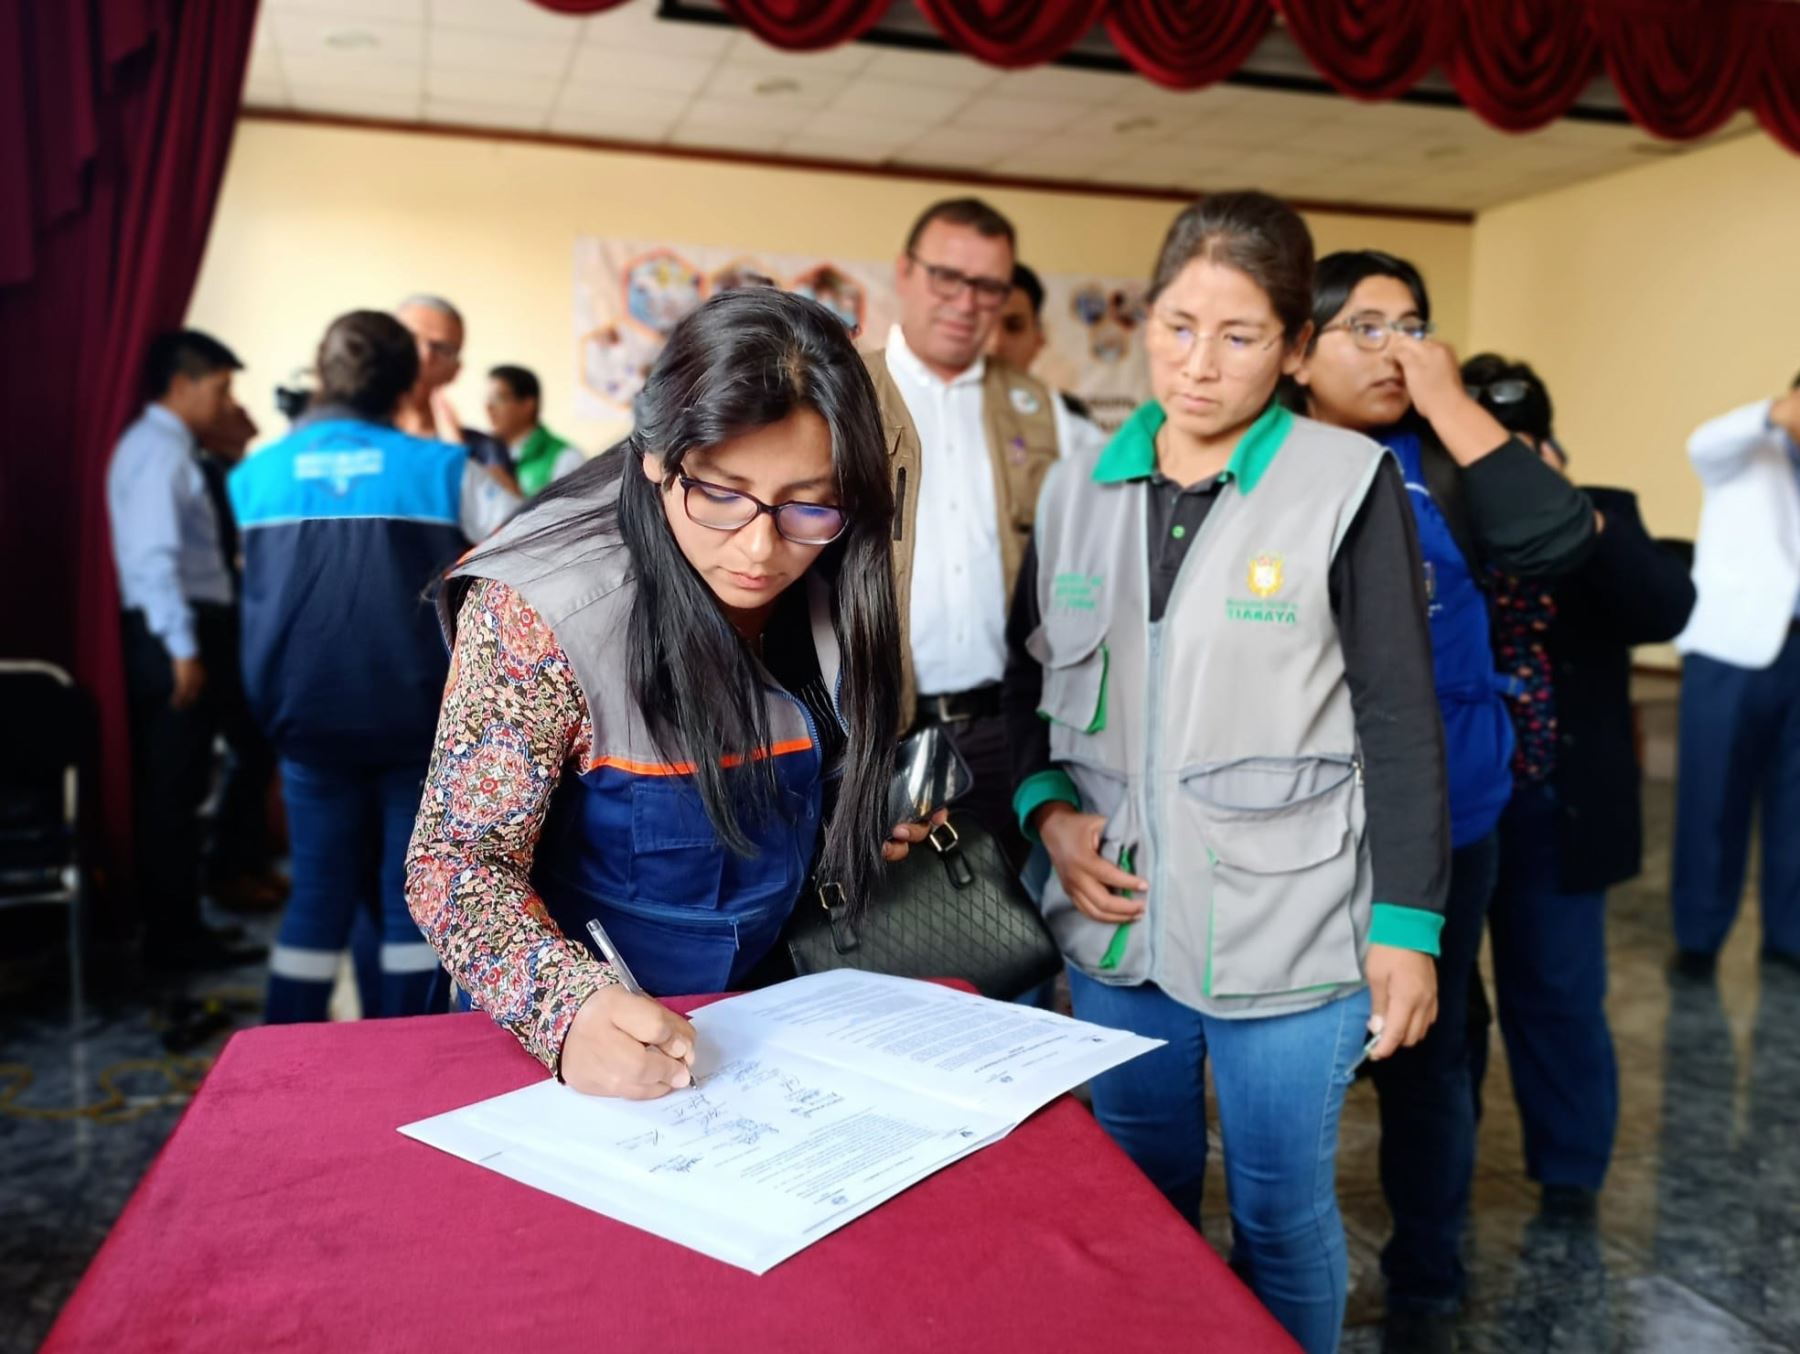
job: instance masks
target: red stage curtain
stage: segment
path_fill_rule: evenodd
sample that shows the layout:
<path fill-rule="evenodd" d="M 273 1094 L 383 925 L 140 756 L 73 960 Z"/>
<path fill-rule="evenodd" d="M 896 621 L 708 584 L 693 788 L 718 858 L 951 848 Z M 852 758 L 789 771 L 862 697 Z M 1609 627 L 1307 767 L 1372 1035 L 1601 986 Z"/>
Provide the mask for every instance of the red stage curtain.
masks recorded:
<path fill-rule="evenodd" d="M 29 0 L 0 8 L 0 187 L 6 203 L 0 237 L 0 409 L 8 433 L 0 478 L 0 652 L 46 659 L 71 668 L 97 706 L 100 723 L 100 801 L 113 862 L 127 859 L 130 813 L 129 757 L 120 650 L 119 608 L 104 503 L 104 473 L 114 440 L 138 408 L 141 354 L 153 333 L 182 323 L 196 277 L 236 119 L 257 7 L 245 0 Z"/>
<path fill-rule="evenodd" d="M 1014 68 L 1041 64 L 1063 54 L 1098 22 L 1109 0 L 917 0 L 918 8 L 959 49 L 989 64 Z"/>
<path fill-rule="evenodd" d="M 1762 3 L 1721 4 L 1718 0 L 1682 0 L 1678 3 L 1648 3 L 1644 0 L 1589 0 L 1589 20 L 1598 38 L 1608 72 L 1634 122 L 1654 134 L 1668 139 L 1690 139 L 1710 134 L 1748 103 L 1762 65 L 1762 41 L 1769 6 Z M 1800 72 L 1788 71 L 1790 81 Z"/>
<path fill-rule="evenodd" d="M 1752 105 L 1764 129 L 1794 153 L 1800 154 L 1800 8 L 1771 16 L 1765 39 L 1762 68 L 1752 98 Z"/>
<path fill-rule="evenodd" d="M 1274 17 L 1268 0 L 1113 0 L 1106 13 L 1106 25 L 1115 45 L 1137 70 L 1158 83 L 1179 89 L 1210 85 L 1233 73 L 1261 41 Z"/>
<path fill-rule="evenodd" d="M 1488 123 L 1508 131 L 1534 130 L 1564 114 L 1603 62 L 1634 121 L 1659 136 L 1686 139 L 1708 134 L 1741 108 L 1752 107 L 1772 134 L 1800 152 L 1800 9 L 1774 0 L 914 0 L 955 49 L 995 66 L 1037 65 L 1063 54 L 1098 21 L 1104 21 L 1116 47 L 1145 76 L 1178 89 L 1210 84 L 1232 73 L 1250 55 L 1278 10 L 1296 43 L 1333 88 L 1353 97 L 1377 101 L 1402 95 L 1436 65 L 1445 65 L 1462 100 Z M 730 13 L 776 47 L 809 51 L 850 41 L 874 26 L 888 9 L 888 0 L 723 0 Z M 567 13 L 599 13 L 621 0 L 534 0 L 539 6 Z M 6 227 L 0 223 L 0 259 L 9 245 Z M 8 166 L 0 161 L 0 189 Z"/>
<path fill-rule="evenodd" d="M 1330 84 L 1344 94 L 1367 100 L 1390 99 L 1407 91 L 1429 70 L 1445 58 L 1454 39 L 1456 12 L 1448 0 L 1274 0 L 1295 42 Z"/>
<path fill-rule="evenodd" d="M 724 0 L 727 9 L 766 43 L 789 50 L 818 50 L 855 39 L 874 25 L 887 9 L 886 0 Z M 603 0 L 608 5 L 616 0 Z"/>
<path fill-rule="evenodd" d="M 1598 71 L 1599 48 L 1583 7 L 1568 0 L 1461 0 L 1457 38 L 1448 56 L 1449 72 L 1460 97 L 1469 108 L 1493 126 L 1508 131 L 1528 131 L 1546 125 L 1563 115 Z"/>

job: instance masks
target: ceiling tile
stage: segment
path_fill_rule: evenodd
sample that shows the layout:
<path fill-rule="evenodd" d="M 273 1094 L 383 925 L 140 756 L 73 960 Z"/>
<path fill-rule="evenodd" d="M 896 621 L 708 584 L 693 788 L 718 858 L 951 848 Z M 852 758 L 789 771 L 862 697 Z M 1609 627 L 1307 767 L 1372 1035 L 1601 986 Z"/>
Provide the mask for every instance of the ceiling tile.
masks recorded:
<path fill-rule="evenodd" d="M 1148 108 L 1173 118 L 1215 111 L 1244 100 L 1251 91 L 1237 86 L 1215 85 L 1196 90 L 1180 91 L 1171 90 L 1146 79 L 1123 82 L 1114 99 L 1117 104 Z"/>
<path fill-rule="evenodd" d="M 803 132 L 788 139 L 781 147 L 782 154 L 801 158 L 867 164 L 879 164 L 893 157 L 894 147 L 849 139 L 818 136 Z"/>
<path fill-rule="evenodd" d="M 375 94 L 394 94 L 417 98 L 423 90 L 423 69 L 416 63 L 392 63 L 386 65 L 368 62 L 342 63 L 314 60 L 283 59 L 281 65 L 284 79 L 292 91 L 304 87 L 314 90 L 339 89 Z"/>
<path fill-rule="evenodd" d="M 862 73 L 873 79 L 937 86 L 968 91 L 983 89 L 998 82 L 1001 72 L 959 55 L 895 51 L 884 51 L 877 54 Z"/>
<path fill-rule="evenodd" d="M 904 120 L 916 129 L 951 116 L 971 98 L 968 91 L 931 85 L 864 78 L 857 78 L 835 102 L 834 106 L 848 110 L 885 115 Z"/>
<path fill-rule="evenodd" d="M 820 105 L 772 100 L 731 100 L 702 97 L 695 100 L 688 114 L 688 120 L 699 125 L 740 127 L 791 135 L 799 131 L 818 114 Z"/>
<path fill-rule="evenodd" d="M 741 32 L 726 50 L 726 60 L 733 65 L 750 65 L 800 78 L 810 75 L 850 75 L 863 71 L 874 58 L 875 49 L 861 44 L 851 43 L 820 51 L 791 52 L 767 45 L 753 34 Z"/>
<path fill-rule="evenodd" d="M 603 113 L 584 110 L 562 108 L 553 113 L 548 124 L 549 130 L 560 134 L 596 139 L 656 143 L 666 140 L 675 125 L 676 116 L 660 117 L 640 112 Z"/>
<path fill-rule="evenodd" d="M 425 115 L 428 121 L 464 126 L 485 127 L 535 131 L 543 130 L 547 122 L 547 112 L 542 110 L 519 109 L 477 102 L 429 98 L 425 101 Z"/>
<path fill-rule="evenodd" d="M 827 109 L 814 115 L 802 126 L 797 134 L 815 138 L 845 140 L 871 145 L 880 145 L 896 150 L 916 139 L 922 130 L 916 125 L 910 126 L 890 118 L 881 118 L 833 109 Z"/>
<path fill-rule="evenodd" d="M 716 61 L 712 58 L 665 53 L 653 50 L 617 47 L 589 42 L 578 49 L 569 77 L 570 81 L 596 81 L 618 86 L 686 93 L 696 92 L 715 69 Z"/>
<path fill-rule="evenodd" d="M 728 63 L 718 67 L 706 82 L 705 92 L 708 97 L 822 103 L 843 93 L 850 83 L 850 77 L 818 70 L 803 72 L 793 68 L 777 68 Z"/>
<path fill-rule="evenodd" d="M 279 79 L 260 81 L 248 81 L 245 87 L 242 100 L 243 106 L 247 108 L 268 109 L 287 107 L 290 102 L 286 85 Z"/>
<path fill-rule="evenodd" d="M 283 70 L 276 51 L 272 46 L 259 48 L 253 47 L 246 76 L 247 83 L 270 82 L 280 83 L 283 79 Z"/>
<path fill-rule="evenodd" d="M 672 143 L 689 147 L 718 149 L 743 153 L 772 155 L 778 153 L 782 138 L 781 134 L 767 129 L 754 129 L 732 124 L 712 124 L 685 122 L 674 131 L 669 139 Z"/>
<path fill-rule="evenodd" d="M 907 145 L 898 158 L 909 164 L 973 168 L 983 167 L 1003 158 L 1019 154 L 1039 140 L 1035 136 L 1000 133 L 970 133 L 959 129 L 939 128 L 927 133 Z"/>
<path fill-rule="evenodd" d="M 991 164 L 991 172 L 1015 177 L 1052 179 L 1077 181 L 1092 177 L 1092 172 L 1101 167 L 1101 162 L 1076 160 L 1066 155 L 1047 155 L 1035 152 L 1027 152 L 1001 158 Z"/>
<path fill-rule="evenodd" d="M 425 26 L 390 21 L 283 11 L 273 14 L 275 40 L 282 59 L 330 60 L 345 64 L 419 61 L 423 57 Z"/>
<path fill-rule="evenodd" d="M 569 66 L 573 49 L 572 43 L 528 38 L 516 38 L 462 29 L 434 28 L 428 36 L 427 59 L 432 66 L 474 70 L 490 70 L 496 74 L 547 77 L 560 77 Z"/>
<path fill-rule="evenodd" d="M 588 21 L 583 17 L 563 14 L 524 0 L 430 0 L 430 20 L 435 27 L 467 29 L 507 34 L 515 37 L 567 42 L 581 39 Z"/>
<path fill-rule="evenodd" d="M 390 19 L 423 23 L 426 18 L 425 0 L 264 0 L 263 8 L 266 13 L 277 15 L 324 15 L 357 19 Z"/>
<path fill-rule="evenodd" d="M 957 125 L 1003 131 L 1051 132 L 1092 116 L 1093 106 L 1067 101 L 1017 99 L 984 94 L 958 110 L 955 119 Z"/>
<path fill-rule="evenodd" d="M 290 85 L 290 96 L 293 107 L 306 111 L 350 117 L 363 117 L 411 121 L 419 118 L 422 100 L 419 95 L 396 92 L 376 92 L 340 88 Z"/>
<path fill-rule="evenodd" d="M 1119 98 L 1128 85 L 1143 82 L 1142 77 L 1132 74 L 1111 74 L 1049 66 L 1043 66 L 1031 70 L 1005 73 L 984 92 L 1006 98 L 1033 99 L 1099 104 L 1111 102 Z"/>
<path fill-rule="evenodd" d="M 542 114 L 553 104 L 558 82 L 539 78 L 497 74 L 471 69 L 451 70 L 432 67 L 425 71 L 425 88 L 427 97 L 462 102 L 477 102 L 516 108 L 535 108 Z"/>
<path fill-rule="evenodd" d="M 557 110 L 578 118 L 612 118 L 653 122 L 671 122 L 682 115 L 692 101 L 690 95 L 661 91 L 630 89 L 604 83 L 571 81 L 563 86 L 556 103 Z"/>

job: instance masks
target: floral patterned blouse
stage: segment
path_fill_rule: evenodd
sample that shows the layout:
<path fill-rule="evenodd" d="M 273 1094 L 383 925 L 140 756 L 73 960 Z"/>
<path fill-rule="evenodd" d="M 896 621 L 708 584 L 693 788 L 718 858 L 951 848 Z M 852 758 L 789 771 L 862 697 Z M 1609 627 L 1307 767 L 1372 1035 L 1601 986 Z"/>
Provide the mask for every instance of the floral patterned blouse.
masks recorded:
<path fill-rule="evenodd" d="M 554 1073 L 559 1065 L 563 1041 L 578 1009 L 596 989 L 619 981 L 614 971 L 560 931 L 529 881 L 532 858 L 553 793 L 567 764 L 584 760 L 592 741 L 592 724 L 571 664 L 548 624 L 513 590 L 494 581 L 477 580 L 462 603 L 450 674 L 420 811 L 406 861 L 406 893 L 413 916 L 455 979 L 474 1001 Z"/>
<path fill-rule="evenodd" d="M 1558 734 L 1552 663 L 1547 647 L 1548 634 L 1557 612 L 1554 595 L 1542 582 L 1526 582 L 1494 570 L 1494 638 L 1497 671 L 1512 682 L 1506 696 L 1515 728 L 1514 777 L 1518 784 L 1540 784 L 1549 780 L 1555 768 Z"/>

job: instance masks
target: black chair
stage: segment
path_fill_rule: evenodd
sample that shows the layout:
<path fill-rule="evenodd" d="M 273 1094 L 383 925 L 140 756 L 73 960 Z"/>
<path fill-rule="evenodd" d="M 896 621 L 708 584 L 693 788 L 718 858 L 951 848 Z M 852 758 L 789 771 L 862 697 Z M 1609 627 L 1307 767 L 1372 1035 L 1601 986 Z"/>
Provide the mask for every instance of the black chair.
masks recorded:
<path fill-rule="evenodd" d="M 89 718 L 86 702 L 68 672 L 49 663 L 24 660 L 0 660 L 0 908 L 61 903 L 68 908 L 72 993 L 79 1002 L 83 958 L 84 900 L 87 876 L 80 821 L 82 751 L 88 738 Z"/>

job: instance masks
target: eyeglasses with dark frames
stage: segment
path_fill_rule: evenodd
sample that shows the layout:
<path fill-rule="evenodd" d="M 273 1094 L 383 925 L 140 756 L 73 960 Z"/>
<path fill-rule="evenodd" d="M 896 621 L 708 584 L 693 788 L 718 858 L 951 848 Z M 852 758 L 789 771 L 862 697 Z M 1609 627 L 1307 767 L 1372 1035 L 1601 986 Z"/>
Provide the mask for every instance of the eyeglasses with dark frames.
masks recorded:
<path fill-rule="evenodd" d="M 987 310 L 996 310 L 1004 304 L 1013 289 L 1010 280 L 1002 281 L 991 278 L 971 276 L 951 267 L 930 263 L 909 250 L 906 257 L 915 265 L 925 270 L 930 288 L 939 299 L 950 301 L 958 299 L 965 290 L 972 291 L 978 307 Z"/>
<path fill-rule="evenodd" d="M 684 475 L 676 476 L 683 491 L 684 508 L 690 520 L 703 527 L 726 532 L 740 530 L 765 513 L 772 517 L 777 532 L 791 543 L 812 546 L 828 545 L 842 536 L 849 526 L 849 515 L 844 509 L 830 505 L 793 501 L 772 505 L 748 494 Z"/>

